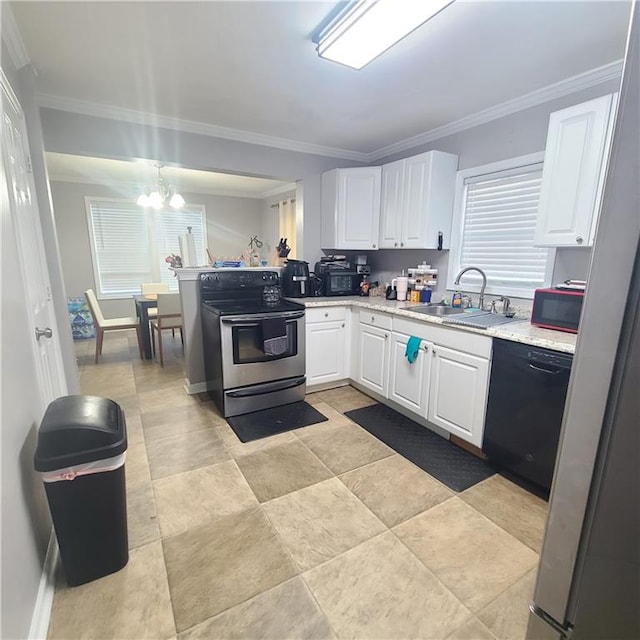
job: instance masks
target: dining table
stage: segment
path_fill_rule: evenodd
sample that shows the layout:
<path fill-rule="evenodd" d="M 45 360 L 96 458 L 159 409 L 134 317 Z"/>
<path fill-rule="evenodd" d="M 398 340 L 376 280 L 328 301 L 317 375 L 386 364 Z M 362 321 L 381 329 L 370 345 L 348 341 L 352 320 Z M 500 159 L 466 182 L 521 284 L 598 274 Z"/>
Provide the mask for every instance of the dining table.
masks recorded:
<path fill-rule="evenodd" d="M 143 354 L 145 359 L 152 359 L 152 348 L 148 309 L 157 307 L 157 294 L 133 294 L 136 310 L 136 314 L 140 324 L 140 330 Z"/>

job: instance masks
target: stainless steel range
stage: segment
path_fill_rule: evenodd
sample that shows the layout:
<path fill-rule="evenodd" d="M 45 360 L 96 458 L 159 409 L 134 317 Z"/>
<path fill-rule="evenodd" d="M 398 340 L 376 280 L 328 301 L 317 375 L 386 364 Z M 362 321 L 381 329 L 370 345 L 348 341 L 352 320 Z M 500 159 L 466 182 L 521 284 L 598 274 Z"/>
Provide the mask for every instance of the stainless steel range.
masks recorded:
<path fill-rule="evenodd" d="M 207 391 L 225 418 L 303 400 L 306 389 L 305 366 L 305 305 L 281 299 L 278 294 L 279 275 L 274 271 L 252 269 L 201 273 L 200 279 L 201 313 Z"/>

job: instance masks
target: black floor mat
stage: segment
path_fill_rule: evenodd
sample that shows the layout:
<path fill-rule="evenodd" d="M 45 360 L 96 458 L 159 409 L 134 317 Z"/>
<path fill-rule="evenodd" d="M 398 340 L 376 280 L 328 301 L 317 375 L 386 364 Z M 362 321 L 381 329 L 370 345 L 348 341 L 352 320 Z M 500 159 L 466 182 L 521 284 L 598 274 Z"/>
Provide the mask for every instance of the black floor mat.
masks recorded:
<path fill-rule="evenodd" d="M 460 492 L 489 477 L 495 473 L 489 464 L 477 457 L 390 408 L 380 403 L 344 413 L 352 420 L 400 454 L 424 470 L 454 491 Z"/>
<path fill-rule="evenodd" d="M 326 421 L 329 419 L 305 401 L 294 403 L 237 416 L 229 417 L 226 420 L 242 442 L 247 442 L 283 432 Z"/>

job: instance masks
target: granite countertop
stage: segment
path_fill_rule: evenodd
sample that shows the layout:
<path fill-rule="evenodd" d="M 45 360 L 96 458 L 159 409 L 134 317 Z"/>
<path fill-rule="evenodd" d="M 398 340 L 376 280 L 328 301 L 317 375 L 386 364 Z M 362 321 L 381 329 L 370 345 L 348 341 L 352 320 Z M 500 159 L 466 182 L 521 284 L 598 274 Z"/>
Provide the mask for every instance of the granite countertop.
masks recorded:
<path fill-rule="evenodd" d="M 326 297 L 295 299 L 296 302 L 302 303 L 308 308 L 335 306 L 347 306 L 385 312 L 410 319 L 433 324 L 439 324 L 454 330 L 470 332 L 532 345 L 567 353 L 574 353 L 577 338 L 575 334 L 536 327 L 530 324 L 529 318 L 516 319 L 512 322 L 483 329 L 458 326 L 446 323 L 442 317 L 430 316 L 409 311 L 403 308 L 413 303 L 406 301 L 387 300 L 380 297 L 340 296 L 342 297 Z"/>

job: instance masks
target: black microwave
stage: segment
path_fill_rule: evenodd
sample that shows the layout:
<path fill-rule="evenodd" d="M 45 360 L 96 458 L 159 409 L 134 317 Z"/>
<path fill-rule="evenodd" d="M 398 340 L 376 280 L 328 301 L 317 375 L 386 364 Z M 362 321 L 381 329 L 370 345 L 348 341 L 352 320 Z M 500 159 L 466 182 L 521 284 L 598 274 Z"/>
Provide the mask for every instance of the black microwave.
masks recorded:
<path fill-rule="evenodd" d="M 574 291 L 558 289 L 536 289 L 534 295 L 531 323 L 536 326 L 573 333 L 577 333 L 585 291 Z"/>
<path fill-rule="evenodd" d="M 362 275 L 355 272 L 337 270 L 335 271 L 328 271 L 319 276 L 321 283 L 320 291 L 322 296 L 345 296 L 358 295 L 360 290 L 360 284 L 362 280 Z"/>

